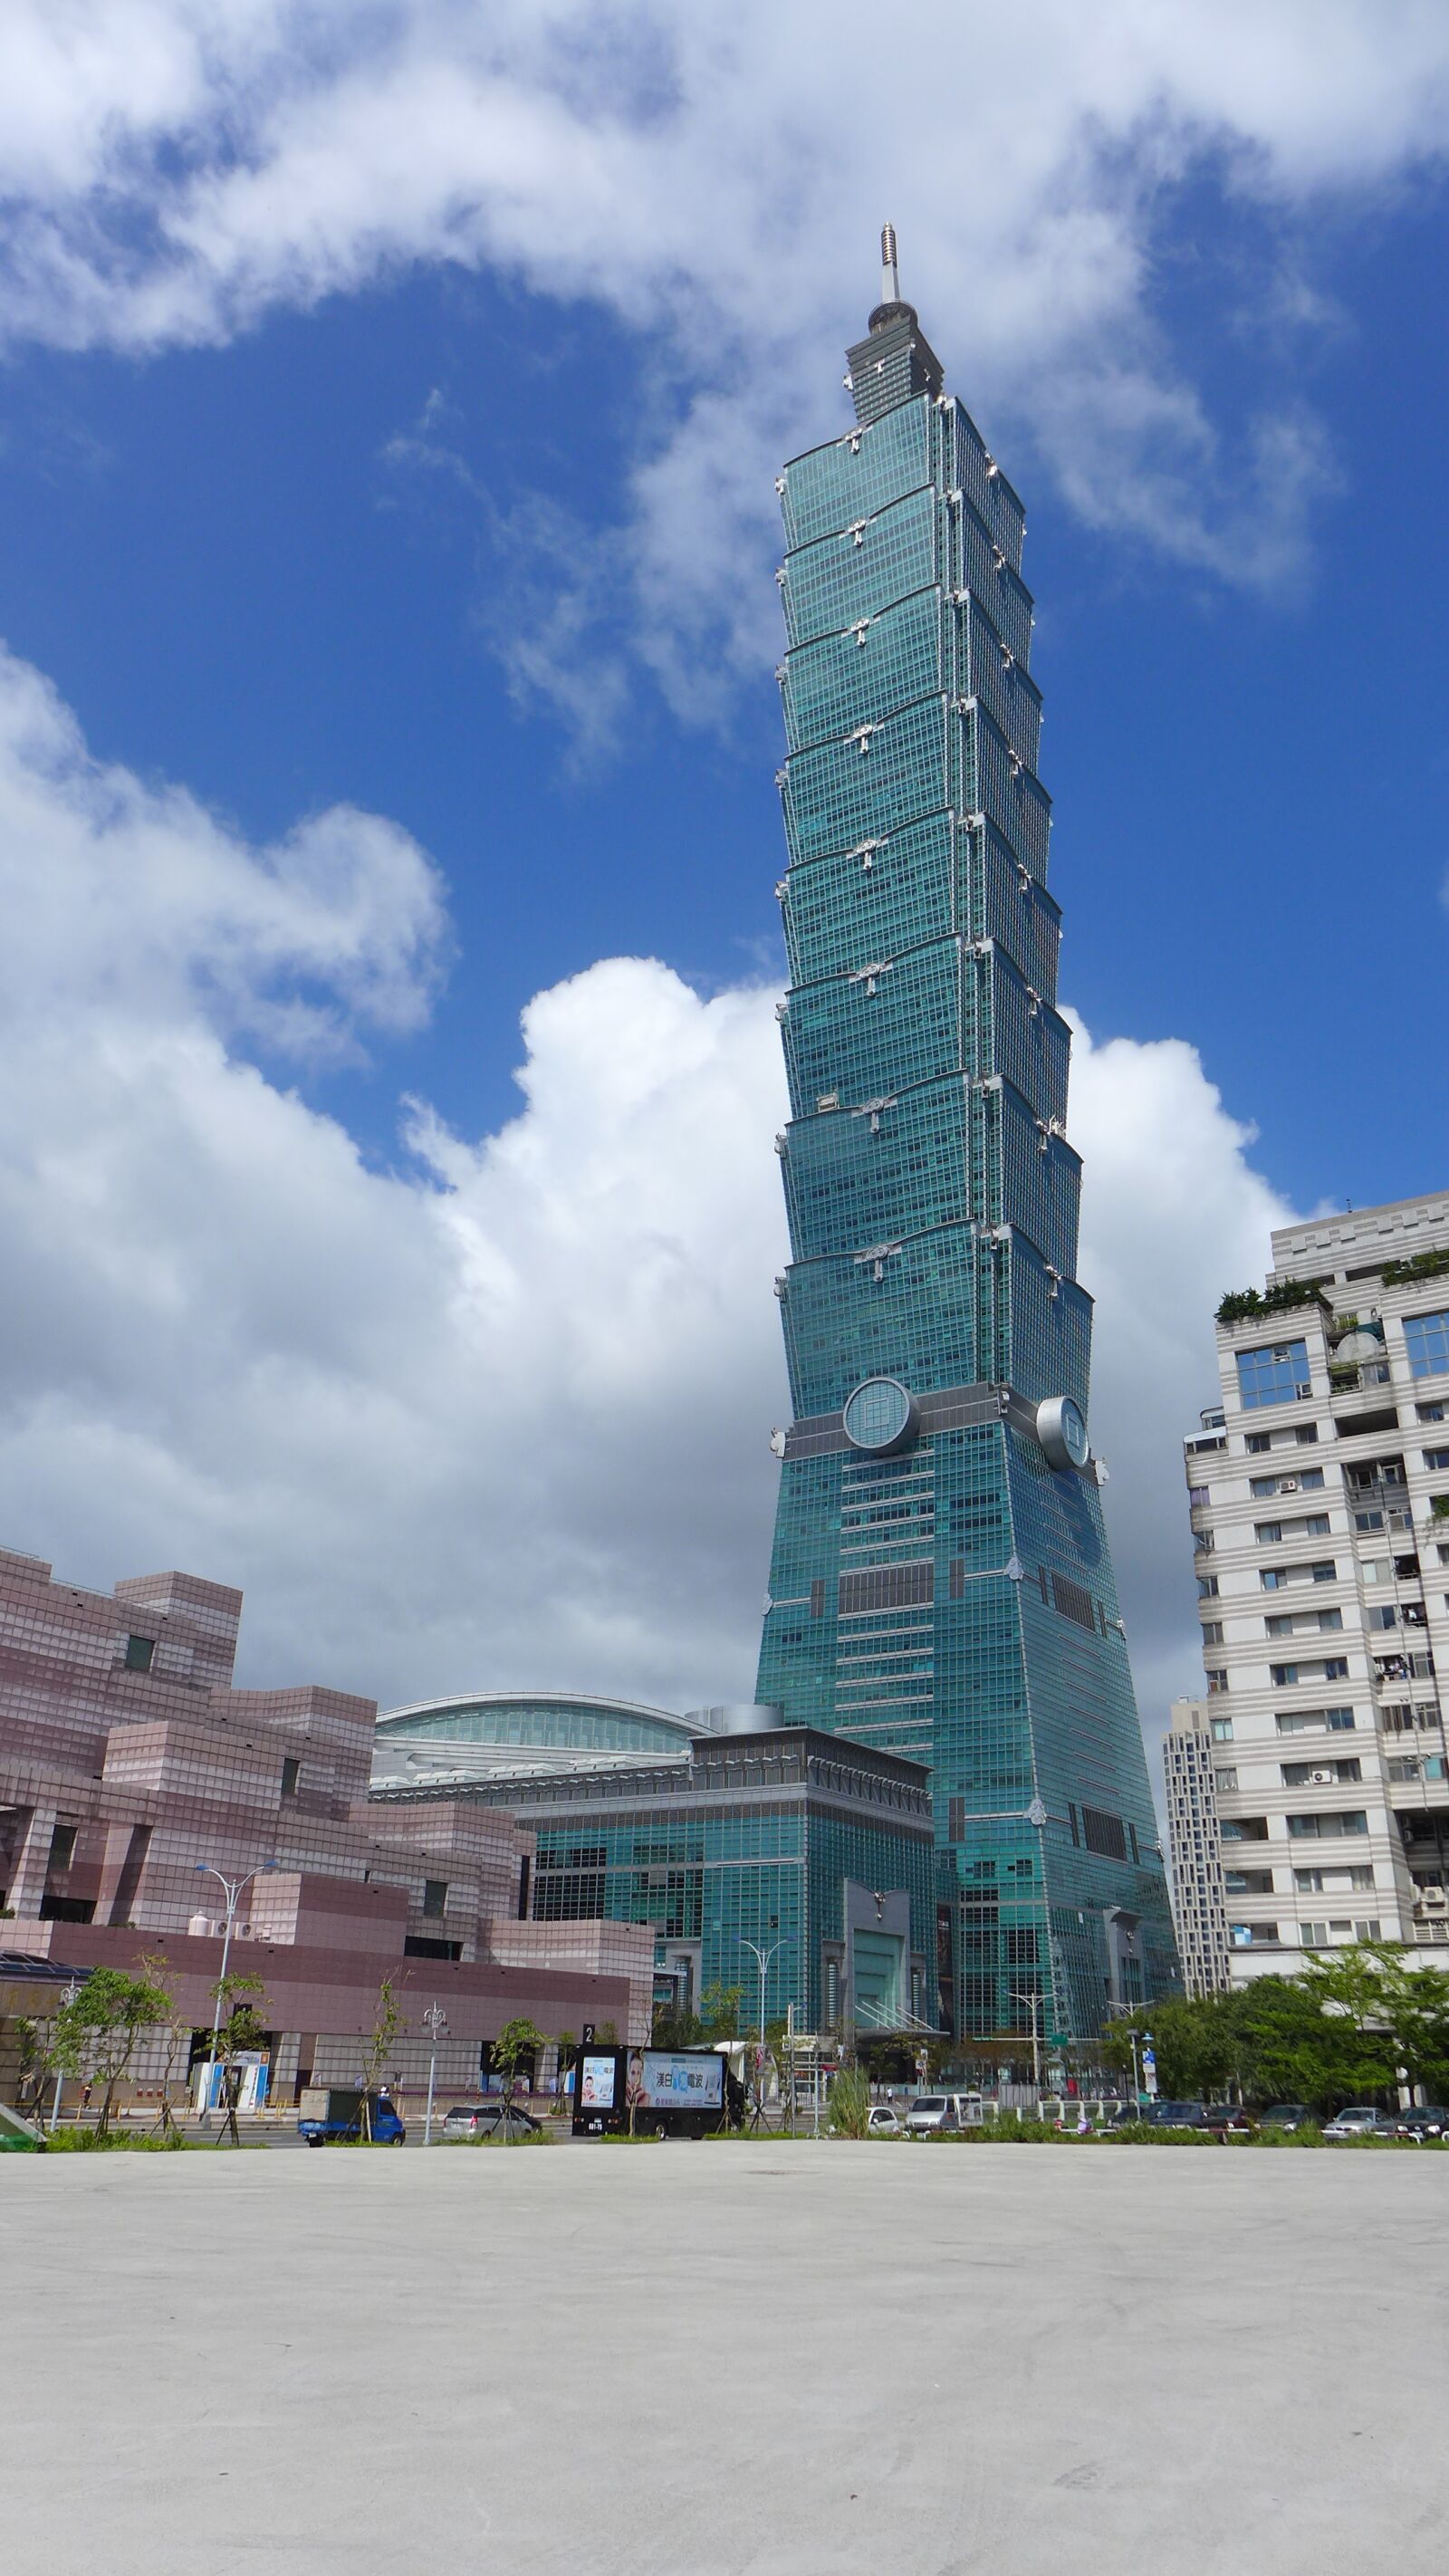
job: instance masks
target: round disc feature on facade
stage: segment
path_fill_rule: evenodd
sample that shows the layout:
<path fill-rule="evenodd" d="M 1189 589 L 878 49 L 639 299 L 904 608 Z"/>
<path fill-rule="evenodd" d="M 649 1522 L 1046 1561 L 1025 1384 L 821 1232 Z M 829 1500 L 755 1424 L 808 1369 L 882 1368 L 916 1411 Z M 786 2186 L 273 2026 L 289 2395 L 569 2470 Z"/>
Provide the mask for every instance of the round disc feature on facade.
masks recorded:
<path fill-rule="evenodd" d="M 888 1454 L 906 1445 L 917 1429 L 916 1404 L 906 1387 L 893 1378 L 879 1377 L 862 1381 L 847 1398 L 842 1419 L 847 1439 L 858 1449 L 877 1455 Z"/>
<path fill-rule="evenodd" d="M 1045 1400 L 1037 1407 L 1035 1423 L 1037 1438 L 1049 1465 L 1055 1472 L 1084 1471 L 1091 1453 L 1086 1422 L 1080 1408 L 1071 1397 L 1057 1396 Z"/>

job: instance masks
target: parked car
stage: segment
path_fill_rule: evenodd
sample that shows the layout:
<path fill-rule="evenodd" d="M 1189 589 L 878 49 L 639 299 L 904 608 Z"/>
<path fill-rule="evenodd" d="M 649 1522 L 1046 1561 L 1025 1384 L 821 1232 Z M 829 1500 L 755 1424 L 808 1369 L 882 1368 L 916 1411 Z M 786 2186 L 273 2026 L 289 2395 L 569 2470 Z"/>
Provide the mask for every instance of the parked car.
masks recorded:
<path fill-rule="evenodd" d="M 1253 2134 L 1259 2124 L 1242 2106 L 1226 2104 L 1209 2104 L 1204 2106 L 1200 2125 L 1215 2134 Z"/>
<path fill-rule="evenodd" d="M 1395 2134 L 1418 2143 L 1441 2138 L 1449 2131 L 1449 2110 L 1438 2106 L 1418 2106 L 1400 2114 L 1394 2124 Z"/>
<path fill-rule="evenodd" d="M 1385 2115 L 1372 2106 L 1352 2105 L 1346 2107 L 1324 2126 L 1324 2140 L 1335 2142 L 1394 2137 L 1397 2133 L 1397 2121 Z"/>
<path fill-rule="evenodd" d="M 442 2125 L 442 2137 L 447 2140 L 516 2139 L 539 2130 L 541 2124 L 523 2108 L 496 2100 L 455 2106 L 448 2111 Z"/>
<path fill-rule="evenodd" d="M 900 2136 L 904 2134 L 904 2123 L 895 2108 L 888 2104 L 877 2104 L 872 2106 L 868 2116 L 867 2133 L 873 2136 Z"/>
<path fill-rule="evenodd" d="M 1146 2116 L 1154 2126 L 1181 2129 L 1201 2129 L 1207 2126 L 1206 2107 L 1201 2101 L 1159 2100 L 1151 2104 Z"/>
<path fill-rule="evenodd" d="M 1315 2116 L 1309 2106 L 1299 2103 L 1279 2103 L 1270 2106 L 1260 2114 L 1260 2127 L 1278 2127 L 1290 2132 L 1295 2131 L 1312 2121 Z"/>
<path fill-rule="evenodd" d="M 908 2136 L 926 2136 L 936 2134 L 954 2134 L 960 2127 L 955 2098 L 947 2095 L 921 2095 L 912 2100 L 907 2111 L 904 2125 Z"/>

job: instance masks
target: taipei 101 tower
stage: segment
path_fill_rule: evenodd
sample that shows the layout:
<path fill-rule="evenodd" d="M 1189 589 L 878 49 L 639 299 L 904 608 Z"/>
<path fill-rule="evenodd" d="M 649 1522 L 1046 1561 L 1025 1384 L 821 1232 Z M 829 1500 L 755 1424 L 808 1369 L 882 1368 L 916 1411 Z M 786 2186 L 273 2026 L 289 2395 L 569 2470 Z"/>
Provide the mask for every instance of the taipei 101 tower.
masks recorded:
<path fill-rule="evenodd" d="M 782 794 L 790 864 L 780 885 L 791 982 L 781 1013 L 791 1116 L 779 1139 L 792 1245 L 779 1293 L 792 1391 L 757 1692 L 784 1716 L 930 1765 L 938 1843 L 939 2022 L 996 2056 L 1086 2050 L 1107 2013 L 1176 1986 L 1171 1914 L 1089 1433 L 1091 1302 L 1076 1280 L 1080 1162 L 1067 1136 L 1069 1031 L 1056 1006 L 1060 911 L 1047 885 L 1051 805 L 1037 775 L 1041 698 L 1030 672 L 1032 602 L 1020 576 L 1023 510 L 898 290 L 895 235 L 885 229 L 881 299 L 847 361 L 857 425 L 789 465 L 778 480 L 785 529 Z"/>

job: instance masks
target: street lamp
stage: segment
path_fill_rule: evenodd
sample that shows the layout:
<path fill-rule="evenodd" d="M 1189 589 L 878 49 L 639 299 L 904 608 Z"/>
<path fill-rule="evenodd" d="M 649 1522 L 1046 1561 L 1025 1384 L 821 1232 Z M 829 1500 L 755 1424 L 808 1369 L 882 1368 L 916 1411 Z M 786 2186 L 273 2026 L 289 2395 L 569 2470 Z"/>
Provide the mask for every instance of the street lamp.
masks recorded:
<path fill-rule="evenodd" d="M 1032 2042 L 1033 2078 L 1039 2097 L 1041 2090 L 1041 2054 L 1039 2028 L 1039 2018 L 1041 2003 L 1039 1990 L 1034 1989 L 1029 1991 L 1013 1992 L 1012 1999 L 1029 2006 L 1032 2014 Z"/>
<path fill-rule="evenodd" d="M 49 2125 L 49 2134 L 54 2135 L 59 2121 L 63 2081 L 63 2070 L 57 2067 L 55 2089 Z M 76 1980 L 72 1978 L 64 1988 L 60 1999 L 61 2007 L 69 2007 L 77 2001 L 81 1990 Z"/>
<path fill-rule="evenodd" d="M 769 1965 L 776 1953 L 788 1945 L 788 1936 L 783 1936 L 767 1948 L 742 1938 L 740 1945 L 750 1951 L 758 1963 L 760 1979 L 759 2042 L 757 2065 L 757 2108 L 759 2116 L 763 2117 L 763 2102 L 766 2012 L 766 1981 Z"/>
<path fill-rule="evenodd" d="M 425 2122 L 424 2146 L 430 2145 L 434 2108 L 437 2052 L 439 2038 L 448 2031 L 447 2015 L 435 2000 L 421 2017 L 429 2033 L 431 2042 L 430 2065 Z"/>
<path fill-rule="evenodd" d="M 194 1864 L 194 1873 L 214 1875 L 223 1886 L 227 1900 L 221 1963 L 217 1986 L 208 2071 L 207 2102 L 199 2117 L 199 2126 L 209 2127 L 213 2076 L 216 2064 L 224 1988 L 228 1965 L 230 1944 L 240 1894 L 258 1877 L 279 1867 L 276 1858 L 270 1858 L 250 1872 L 235 1880 L 228 1878 L 215 1864 Z"/>

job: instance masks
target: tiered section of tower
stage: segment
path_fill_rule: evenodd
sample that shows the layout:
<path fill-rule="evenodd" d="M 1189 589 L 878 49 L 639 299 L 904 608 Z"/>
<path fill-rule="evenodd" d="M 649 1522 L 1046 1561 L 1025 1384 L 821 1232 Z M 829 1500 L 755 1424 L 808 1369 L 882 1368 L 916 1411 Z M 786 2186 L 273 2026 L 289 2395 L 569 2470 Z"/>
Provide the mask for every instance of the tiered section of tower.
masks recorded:
<path fill-rule="evenodd" d="M 1055 1008 L 1060 914 L 1046 886 L 1050 804 L 1036 774 L 1041 699 L 1028 671 L 1033 611 L 1019 572 L 1024 521 L 1019 502 L 959 404 L 922 394 L 791 467 L 781 483 L 788 550 L 781 585 L 790 649 L 780 672 L 790 756 L 781 778 L 791 867 L 782 892 L 792 984 L 784 1025 L 793 1117 L 783 1151 L 795 1258 L 783 1302 L 797 1417 L 837 1411 L 856 1381 L 879 1368 L 904 1369 L 913 1385 L 1010 1381 L 1028 1395 L 1068 1392 L 1086 1407 L 1088 1304 L 1075 1284 L 1079 1160 L 1064 1139 L 1070 1033 Z"/>
<path fill-rule="evenodd" d="M 1037 775 L 1041 698 L 1029 670 L 1033 608 L 1021 576 L 1023 508 L 942 376 L 909 305 L 887 301 L 850 357 L 857 428 L 794 462 L 778 480 L 788 548 L 779 578 L 789 647 L 779 673 L 789 749 L 781 785 L 790 864 L 780 888 L 792 982 L 782 1015 L 792 1117 L 780 1138 L 793 1256 L 780 1291 L 793 1403 L 758 1690 L 793 1716 L 931 1761 L 953 1938 L 951 2018 L 984 2034 L 1022 2027 L 1020 1994 L 1040 1993 L 1044 2029 L 1065 2039 L 1095 2027 L 1104 1998 L 1170 1966 L 1171 1940 L 1146 1773 L 1092 1466 L 1053 1470 L 1038 1440 L 1038 1407 L 1060 1397 L 1087 1413 L 1091 1303 L 1075 1281 L 1080 1163 L 1065 1137 L 1070 1032 L 1056 1007 L 1059 911 L 1046 886 L 1050 804 Z M 912 1411 L 899 1441 L 862 1446 L 854 1389 L 897 1380 Z M 1054 1873 L 1073 1886 L 1070 1927 L 1047 1893 L 1057 1832 L 1083 1864 Z"/>

